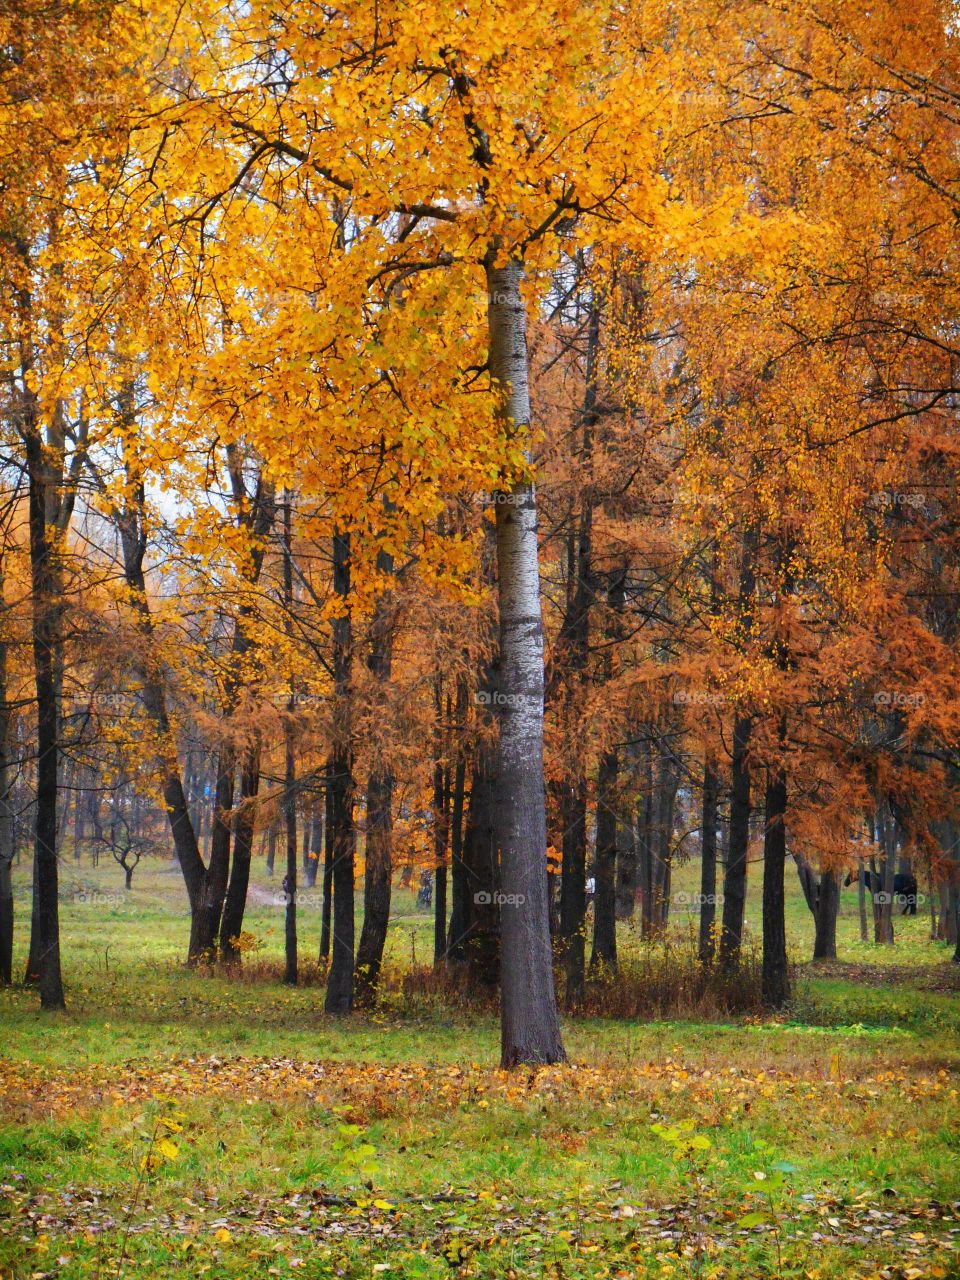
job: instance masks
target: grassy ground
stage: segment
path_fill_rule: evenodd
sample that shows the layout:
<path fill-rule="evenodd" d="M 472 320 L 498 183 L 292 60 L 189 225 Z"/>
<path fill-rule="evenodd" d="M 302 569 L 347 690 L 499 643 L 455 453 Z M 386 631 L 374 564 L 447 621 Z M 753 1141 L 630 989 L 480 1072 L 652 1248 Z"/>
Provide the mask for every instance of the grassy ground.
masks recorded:
<path fill-rule="evenodd" d="M 179 964 L 187 927 L 180 884 L 165 867 L 143 866 L 126 896 L 114 867 L 66 872 L 63 930 L 69 1013 L 41 1017 L 32 991 L 0 992 L 0 1274 L 6 1277 L 155 1276 L 550 1276 L 895 1277 L 960 1276 L 960 1124 L 958 1120 L 960 1004 L 946 946 L 929 942 L 926 917 L 898 922 L 898 944 L 883 950 L 859 943 L 855 892 L 845 893 L 837 967 L 799 966 L 792 1007 L 779 1019 L 566 1020 L 564 1030 L 574 1067 L 504 1075 L 495 1069 L 498 1031 L 492 1012 L 474 1016 L 425 996 L 393 995 L 377 1014 L 333 1022 L 323 1015 L 320 986 L 285 989 L 270 976 L 282 945 L 282 907 L 269 902 L 274 886 L 258 878 L 246 927 L 263 943 L 241 981 L 185 973 Z M 402 892 L 390 941 L 393 967 L 429 958 L 430 922 Z M 791 884 L 789 927 L 793 956 L 804 960 L 811 933 L 809 913 Z M 316 947 L 320 910 L 308 899 L 301 906 L 304 956 Z M 625 956 L 640 956 L 640 942 L 623 930 Z M 755 928 L 759 887 L 753 884 L 749 916 Z"/>

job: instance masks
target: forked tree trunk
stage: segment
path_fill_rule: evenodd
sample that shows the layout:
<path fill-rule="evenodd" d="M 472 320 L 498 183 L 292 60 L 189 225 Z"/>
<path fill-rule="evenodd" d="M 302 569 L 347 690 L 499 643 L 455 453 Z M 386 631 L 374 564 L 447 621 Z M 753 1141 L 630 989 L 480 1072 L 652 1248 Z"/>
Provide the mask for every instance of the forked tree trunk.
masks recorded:
<path fill-rule="evenodd" d="M 521 480 L 499 495 L 496 505 L 501 701 L 496 819 L 501 864 L 501 1058 L 504 1068 L 521 1064 L 565 1061 L 554 989 L 548 907 L 543 737 L 544 650 L 540 598 L 536 499 L 533 484 Z M 507 436 L 530 426 L 529 377 L 525 308 L 520 292 L 521 264 L 513 259 L 498 267 L 492 254 L 487 261 L 489 365 L 499 402 L 498 413 Z"/>
<path fill-rule="evenodd" d="M 259 790 L 260 774 L 260 742 L 253 742 L 244 754 L 241 775 L 240 808 L 235 820 L 234 848 L 229 881 L 221 920 L 219 941 L 221 957 L 229 964 L 240 962 L 241 952 L 237 944 L 242 932 L 248 888 L 254 835 L 255 819 L 254 801 Z"/>

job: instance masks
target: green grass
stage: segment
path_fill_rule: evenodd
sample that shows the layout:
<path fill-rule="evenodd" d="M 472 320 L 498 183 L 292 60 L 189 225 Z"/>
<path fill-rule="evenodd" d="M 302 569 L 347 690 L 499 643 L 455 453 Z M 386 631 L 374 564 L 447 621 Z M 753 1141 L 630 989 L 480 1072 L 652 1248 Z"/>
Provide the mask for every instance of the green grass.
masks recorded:
<path fill-rule="evenodd" d="M 960 1197 L 958 1101 L 960 1002 L 946 987 L 948 947 L 928 941 L 928 919 L 900 920 L 894 949 L 859 944 L 855 893 L 844 894 L 839 967 L 800 966 L 792 1004 L 782 1018 L 660 1021 L 565 1019 L 564 1037 L 575 1067 L 507 1075 L 496 1070 L 498 1031 L 494 1017 L 394 993 L 378 1013 L 333 1021 L 322 1013 L 322 987 L 286 988 L 270 976 L 282 948 L 281 909 L 263 901 L 269 883 L 262 878 L 246 925 L 264 944 L 242 980 L 186 972 L 180 963 L 188 920 L 177 876 L 154 864 L 142 867 L 124 900 L 73 901 L 67 872 L 62 927 L 69 1012 L 40 1015 L 34 991 L 0 991 L 0 1094 L 0 1276 L 98 1277 L 125 1276 L 528 1276 L 571 1277 L 704 1276 L 918 1277 L 960 1275 L 944 1206 Z M 390 945 L 393 968 L 429 958 L 431 922 L 401 890 Z M 162 1114 L 178 1118 L 177 1157 L 150 1171 L 134 1207 L 139 1165 Z M 708 1143 L 697 1171 L 676 1162 L 651 1125 L 688 1122 Z M 739 1225 L 781 1161 L 793 1167 L 773 1199 L 781 1231 Z M 788 917 L 792 954 L 804 961 L 812 932 L 809 914 L 791 883 Z M 85 889 L 103 895 L 122 893 L 114 867 L 81 870 Z M 304 959 L 317 945 L 319 910 L 301 913 Z M 642 944 L 624 928 L 622 949 L 628 962 Z M 748 922 L 756 930 L 759 885 L 752 883 Z"/>

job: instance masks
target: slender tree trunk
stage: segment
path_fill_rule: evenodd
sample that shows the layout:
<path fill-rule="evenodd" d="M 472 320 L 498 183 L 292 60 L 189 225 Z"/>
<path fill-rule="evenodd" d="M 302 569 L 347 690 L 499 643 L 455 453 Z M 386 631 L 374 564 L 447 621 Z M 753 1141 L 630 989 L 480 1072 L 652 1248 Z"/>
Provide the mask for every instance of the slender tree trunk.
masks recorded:
<path fill-rule="evenodd" d="M 715 948 L 716 891 L 717 881 L 717 777 L 711 760 L 707 755 L 704 765 L 702 796 L 700 901 L 698 953 L 702 963 L 708 964 L 713 961 Z"/>
<path fill-rule="evenodd" d="M 324 864 L 322 880 L 322 902 L 319 959 L 321 964 L 328 962 L 330 957 L 333 885 L 333 794 L 330 782 L 334 765 L 332 756 L 327 762 L 324 800 L 325 810 L 324 837 Z"/>
<path fill-rule="evenodd" d="M 287 707 L 288 717 L 285 736 L 285 774 L 284 807 L 286 831 L 286 872 L 283 883 L 285 902 L 285 962 L 284 983 L 295 986 L 298 980 L 297 889 L 297 777 L 293 718 L 296 706 L 296 688 L 291 674 Z M 291 497 L 287 491 L 283 508 L 283 599 L 287 637 L 292 640 L 293 580 L 292 531 Z"/>
<path fill-rule="evenodd" d="M 49 486 L 48 468 L 38 426 L 34 423 L 25 433 L 29 485 L 28 510 L 32 595 L 32 636 L 37 707 L 37 777 L 35 833 L 35 923 L 37 931 L 36 959 L 41 1009 L 61 1009 L 65 1008 L 60 957 L 57 849 L 57 809 L 60 697 L 58 674 L 61 660 L 61 589 L 54 530 L 48 522 Z"/>
<path fill-rule="evenodd" d="M 438 723 L 438 736 L 437 753 L 434 763 L 434 851 L 435 873 L 434 916 L 434 966 L 442 965 L 446 956 L 447 891 L 447 853 L 449 841 L 451 786 L 449 766 L 444 757 L 442 739 L 444 735 Z"/>
<path fill-rule="evenodd" d="M 11 873 L 15 841 L 13 796 L 14 770 L 11 716 L 8 691 L 8 647 L 6 639 L 0 637 L 0 984 L 6 985 L 12 982 L 14 926 L 14 902 Z M 0 561 L 0 609 L 4 608 L 4 582 L 3 565 Z"/>
<path fill-rule="evenodd" d="M 297 848 L 296 761 L 292 726 L 287 729 L 285 752 L 285 779 L 284 802 L 286 845 L 286 868 L 283 884 L 285 908 L 285 961 L 284 982 L 289 985 L 296 985 L 298 981 L 297 894 Z M 295 704 L 292 695 L 287 709 L 292 717 Z"/>
<path fill-rule="evenodd" d="M 457 734 L 451 812 L 450 844 L 451 848 L 451 910 L 445 952 L 446 959 L 452 958 L 454 943 L 463 940 L 469 922 L 468 881 L 463 856 L 463 826 L 466 772 L 466 752 L 463 740 L 464 727 L 466 718 L 468 692 L 465 680 L 461 676 L 457 686 L 456 711 Z M 463 960 L 462 944 L 455 959 Z"/>
<path fill-rule="evenodd" d="M 349 534 L 336 530 L 333 539 L 333 591 L 341 600 L 341 614 L 333 621 L 333 663 L 335 694 L 334 746 L 331 765 L 333 857 L 333 905 L 331 961 L 324 1007 L 328 1013 L 340 1014 L 352 1011 L 355 931 L 354 906 L 354 871 L 355 849 L 353 757 L 350 696 L 352 632 L 348 601 L 350 593 L 350 551 Z"/>
<path fill-rule="evenodd" d="M 617 973 L 616 892 L 617 851 L 620 830 L 619 807 L 620 754 L 616 745 L 610 745 L 601 755 L 598 772 L 595 863 L 594 928 L 591 964 L 592 971 L 613 974 Z M 627 569 L 625 565 L 612 573 L 607 588 L 607 620 L 605 626 L 606 647 L 603 671 L 608 686 L 614 675 L 616 646 L 622 635 L 621 616 L 625 600 Z"/>
<path fill-rule="evenodd" d="M 869 937 L 866 904 L 866 888 L 864 860 L 861 856 L 858 860 L 858 905 L 861 942 L 866 943 Z"/>
<path fill-rule="evenodd" d="M 616 749 L 611 748 L 603 752 L 599 763 L 597 789 L 594 920 L 593 942 L 590 965 L 592 971 L 613 975 L 617 970 L 616 919 L 616 863 L 618 832 L 618 804 L 619 756 Z"/>
<path fill-rule="evenodd" d="M 374 1002 L 379 984 L 389 924 L 393 867 L 392 848 L 393 792 L 394 782 L 392 769 L 386 761 L 384 742 L 376 749 L 375 764 L 367 781 L 367 821 L 364 887 L 364 918 L 355 963 L 355 1000 L 358 1005 L 369 1006 Z M 391 592 L 385 591 L 378 596 L 370 629 L 370 649 L 367 661 L 369 669 L 384 693 L 391 677 L 394 621 Z M 393 558 L 381 551 L 377 559 L 378 570 L 386 576 L 393 572 Z"/>
<path fill-rule="evenodd" d="M 220 928 L 220 955 L 229 964 L 240 963 L 241 953 L 236 943 L 242 932 L 248 888 L 255 827 L 254 801 L 259 790 L 260 774 L 260 743 L 255 741 L 245 751 L 241 773 L 240 808 L 235 820 L 234 848 L 229 881 Z"/>
<path fill-rule="evenodd" d="M 750 776 L 747 755 L 752 723 L 749 717 L 738 714 L 735 718 L 733 732 L 733 755 L 731 779 L 730 824 L 724 882 L 724 898 L 718 962 L 727 973 L 738 967 L 741 952 L 747 883 L 747 862 L 749 842 L 751 806 L 750 793 Z"/>
<path fill-rule="evenodd" d="M 586 765 L 578 738 L 587 688 L 591 609 L 595 591 L 592 559 L 593 517 L 596 498 L 592 486 L 593 433 L 596 423 L 597 386 L 596 369 L 599 341 L 600 308 L 593 303 L 588 326 L 580 466 L 585 476 L 577 531 L 569 533 L 568 548 L 568 602 L 558 642 L 558 660 L 562 662 L 567 676 L 563 712 L 567 775 L 560 783 L 560 801 L 562 870 L 560 892 L 559 935 L 565 975 L 564 999 L 568 1008 L 577 1008 L 583 997 L 585 973 L 587 820 L 587 790 Z M 605 931 L 601 940 L 604 950 L 610 950 Z"/>
<path fill-rule="evenodd" d="M 769 771 L 766 789 L 764 847 L 763 919 L 762 991 L 765 1002 L 773 1008 L 782 1008 L 789 996 L 789 974 L 786 945 L 785 913 L 786 809 L 787 789 L 785 768 L 779 764 Z M 785 740 L 786 727 L 781 719 L 779 735 L 781 743 Z"/>
<path fill-rule="evenodd" d="M 270 823 L 267 835 L 266 871 L 268 876 L 273 876 L 275 867 L 276 851 L 278 832 L 278 822 L 275 820 Z"/>
<path fill-rule="evenodd" d="M 315 798 L 311 808 L 312 816 L 310 831 L 309 855 L 306 866 L 305 881 L 307 887 L 311 889 L 315 887 L 319 868 L 322 860 L 323 846 L 323 828 L 324 806 L 322 799 Z"/>
<path fill-rule="evenodd" d="M 523 480 L 497 495 L 496 512 L 501 690 L 497 822 L 501 867 L 501 1062 L 507 1069 L 520 1063 L 551 1063 L 565 1060 L 554 989 L 548 907 L 543 736 L 544 657 L 538 557 L 536 496 L 532 484 Z M 525 308 L 520 291 L 521 265 L 513 259 L 498 267 L 492 251 L 487 262 L 489 370 L 500 400 L 499 414 L 505 433 L 511 435 L 529 426 L 529 376 Z"/>

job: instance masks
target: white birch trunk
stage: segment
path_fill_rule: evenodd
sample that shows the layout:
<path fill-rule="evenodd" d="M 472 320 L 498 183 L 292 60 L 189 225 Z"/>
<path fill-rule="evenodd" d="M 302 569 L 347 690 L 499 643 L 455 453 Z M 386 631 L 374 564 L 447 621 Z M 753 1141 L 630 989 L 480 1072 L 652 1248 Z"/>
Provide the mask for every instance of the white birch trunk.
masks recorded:
<path fill-rule="evenodd" d="M 536 495 L 532 484 L 523 483 L 496 495 L 496 514 L 500 644 L 499 761 L 495 814 L 501 861 L 501 1018 L 503 1066 L 565 1061 L 555 997 L 549 927 L 543 751 L 544 662 L 537 538 Z M 529 425 L 529 376 L 525 310 L 520 291 L 521 265 L 512 261 L 501 267 L 487 266 L 490 373 L 503 397 L 500 410 L 507 433 Z"/>

